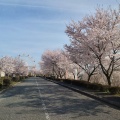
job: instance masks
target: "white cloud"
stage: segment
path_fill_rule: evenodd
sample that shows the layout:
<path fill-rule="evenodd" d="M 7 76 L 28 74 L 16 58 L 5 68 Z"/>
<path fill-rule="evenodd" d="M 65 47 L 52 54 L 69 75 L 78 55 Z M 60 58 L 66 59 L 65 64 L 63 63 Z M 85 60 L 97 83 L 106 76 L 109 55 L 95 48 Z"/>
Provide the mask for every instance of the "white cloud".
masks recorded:
<path fill-rule="evenodd" d="M 0 0 L 0 4 L 5 5 L 23 6 L 30 7 L 42 7 L 49 8 L 62 9 L 71 11 L 75 11 L 77 12 L 79 10 L 83 11 L 87 11 L 91 9 L 93 9 L 98 5 L 108 6 L 110 5 L 115 6 L 113 5 L 118 6 L 118 3 L 120 2 L 113 0 L 109 0 L 109 3 L 108 0 L 63 0 L 65 1 L 59 0 L 41 0 L 43 1 L 39 0 L 15 0 L 17 1 L 13 0 Z"/>

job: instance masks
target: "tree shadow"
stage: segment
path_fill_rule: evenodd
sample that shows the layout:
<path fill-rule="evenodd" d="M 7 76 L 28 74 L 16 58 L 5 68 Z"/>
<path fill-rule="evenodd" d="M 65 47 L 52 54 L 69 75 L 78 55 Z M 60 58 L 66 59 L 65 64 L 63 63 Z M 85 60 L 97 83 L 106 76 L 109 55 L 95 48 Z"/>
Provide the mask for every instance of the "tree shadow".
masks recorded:
<path fill-rule="evenodd" d="M 6 107 L 13 108 L 22 108 L 20 112 L 16 111 L 16 114 L 39 114 L 39 113 L 44 111 L 43 108 L 44 107 L 43 104 L 44 103 L 49 114 L 54 115 L 62 115 L 69 114 L 73 115 L 72 117 L 88 116 L 95 115 L 93 116 L 98 116 L 99 113 L 110 114 L 111 114 L 111 111 L 107 109 L 103 109 L 106 107 L 109 107 L 104 104 L 100 102 L 85 96 L 63 87 L 53 83 L 47 81 L 41 80 L 38 79 L 39 83 L 39 86 L 36 85 L 34 81 L 33 83 L 33 79 L 30 79 L 26 81 L 28 82 L 16 86 L 7 92 L 4 93 L 4 97 L 6 98 L 11 97 L 15 97 L 19 96 L 19 99 L 10 103 L 7 104 Z M 40 95 L 39 93 L 40 90 Z"/>
<path fill-rule="evenodd" d="M 41 94 L 43 94 L 42 100 L 43 99 L 48 109 L 47 109 L 49 113 L 56 114 L 56 115 L 61 114 L 59 115 L 66 114 L 74 114 L 78 113 L 80 117 L 81 116 L 88 116 L 92 115 L 97 116 L 99 112 L 100 113 L 110 114 L 110 111 L 109 110 L 107 111 L 102 108 L 107 106 L 106 105 L 99 102 L 93 99 L 92 99 L 78 93 L 77 93 L 77 96 L 76 93 L 63 87 L 53 86 L 50 87 L 50 89 L 49 86 L 46 86 L 44 88 L 46 87 L 46 89 L 43 90 L 41 88 Z M 48 91 L 47 89 L 48 87 L 49 89 Z M 79 98 L 78 95 L 78 94 L 79 94 Z"/>

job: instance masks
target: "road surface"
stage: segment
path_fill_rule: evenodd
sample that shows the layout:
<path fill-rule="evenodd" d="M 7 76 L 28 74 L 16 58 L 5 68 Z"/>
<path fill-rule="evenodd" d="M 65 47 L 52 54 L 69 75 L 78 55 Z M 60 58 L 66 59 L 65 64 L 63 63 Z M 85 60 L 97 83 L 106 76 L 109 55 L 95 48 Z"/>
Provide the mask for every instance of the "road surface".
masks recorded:
<path fill-rule="evenodd" d="M 0 94 L 0 120 L 120 120 L 120 111 L 110 107 L 106 105 L 105 104 L 83 95 L 63 87 L 56 84 L 43 79 L 42 78 L 32 77 L 23 82 L 18 84 L 12 88 Z"/>

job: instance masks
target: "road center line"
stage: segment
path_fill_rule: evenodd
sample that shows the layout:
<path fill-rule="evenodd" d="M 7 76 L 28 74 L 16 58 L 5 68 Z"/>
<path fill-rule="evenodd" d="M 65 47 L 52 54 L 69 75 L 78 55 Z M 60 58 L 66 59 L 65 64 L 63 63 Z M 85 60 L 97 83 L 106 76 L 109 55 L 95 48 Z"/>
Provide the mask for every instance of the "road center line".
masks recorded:
<path fill-rule="evenodd" d="M 39 93 L 39 96 L 41 100 L 43 109 L 45 113 L 46 119 L 49 120 L 50 120 L 50 118 L 45 104 L 44 99 L 43 101 L 42 96 L 38 83 L 36 78 L 36 82 Z"/>

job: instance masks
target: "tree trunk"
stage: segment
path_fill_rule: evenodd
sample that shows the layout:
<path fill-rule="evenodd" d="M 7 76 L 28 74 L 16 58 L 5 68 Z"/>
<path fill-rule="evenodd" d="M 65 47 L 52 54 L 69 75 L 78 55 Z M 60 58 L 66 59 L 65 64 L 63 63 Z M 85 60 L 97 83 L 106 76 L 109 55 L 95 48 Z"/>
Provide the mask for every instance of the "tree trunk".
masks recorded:
<path fill-rule="evenodd" d="M 75 81 L 75 74 L 73 72 L 74 79 Z"/>
<path fill-rule="evenodd" d="M 110 76 L 106 76 L 107 80 L 109 86 L 111 86 L 111 77 Z"/>
<path fill-rule="evenodd" d="M 74 76 L 74 81 L 75 79 L 75 74 Z"/>
<path fill-rule="evenodd" d="M 88 75 L 88 77 L 87 81 L 90 82 L 91 75 Z"/>

